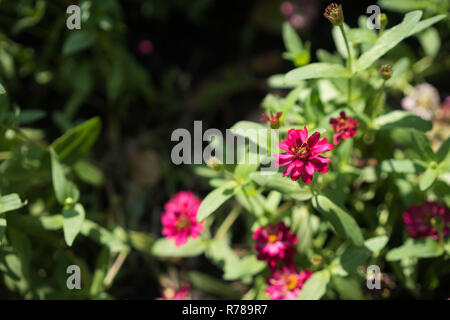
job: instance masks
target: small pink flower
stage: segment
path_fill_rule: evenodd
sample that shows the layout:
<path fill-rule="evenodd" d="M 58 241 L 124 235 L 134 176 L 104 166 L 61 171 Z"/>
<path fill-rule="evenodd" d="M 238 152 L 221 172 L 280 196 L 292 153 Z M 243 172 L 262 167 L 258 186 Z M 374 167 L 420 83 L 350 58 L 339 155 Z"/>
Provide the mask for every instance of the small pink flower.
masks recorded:
<path fill-rule="evenodd" d="M 438 204 L 434 202 L 426 202 L 418 206 L 414 205 L 410 206 L 407 211 L 403 213 L 403 219 L 410 237 L 417 238 L 431 237 L 435 239 L 439 238 L 438 230 L 435 229 L 432 223 L 432 219 L 442 219 L 436 223 L 442 223 L 443 232 L 443 236 L 446 236 L 450 234 L 450 211 L 446 206 Z"/>
<path fill-rule="evenodd" d="M 151 41 L 147 40 L 141 40 L 138 45 L 139 51 L 142 54 L 147 55 L 153 52 L 153 44 Z"/>
<path fill-rule="evenodd" d="M 197 213 L 201 202 L 192 192 L 186 191 L 181 191 L 171 198 L 165 205 L 165 210 L 162 214 L 161 220 L 163 227 L 162 234 L 168 238 L 175 238 L 175 242 L 176 246 L 180 246 L 184 244 L 188 241 L 188 235 L 195 239 L 203 231 L 204 226 L 197 221 Z"/>
<path fill-rule="evenodd" d="M 270 117 L 264 112 L 262 113 L 263 117 L 259 119 L 261 120 L 259 121 L 269 121 L 272 129 L 278 129 L 279 127 L 279 120 L 282 115 L 282 112 L 278 112 L 275 114 L 274 115 L 271 111 L 270 113 Z"/>
<path fill-rule="evenodd" d="M 266 279 L 266 283 L 270 286 L 264 291 L 269 294 L 271 300 L 295 300 L 300 293 L 303 287 L 305 282 L 311 277 L 312 273 L 310 270 L 301 271 L 300 274 L 297 270 L 295 264 L 291 263 L 292 264 L 283 265 L 283 267 L 272 271 L 271 276 Z"/>
<path fill-rule="evenodd" d="M 326 173 L 328 170 L 328 163 L 331 160 L 318 154 L 324 152 L 331 150 L 334 146 L 330 143 L 328 143 L 326 138 L 320 139 L 320 132 L 314 132 L 308 139 L 308 133 L 305 126 L 303 130 L 290 129 L 288 133 L 288 137 L 282 142 L 278 143 L 278 146 L 283 150 L 288 151 L 285 153 L 275 154 L 276 160 L 275 162 L 276 166 L 287 166 L 283 176 L 291 175 L 291 180 L 296 181 L 301 177 L 304 183 L 310 183 L 312 180 L 313 174 L 317 171 L 321 173 Z"/>
<path fill-rule="evenodd" d="M 186 300 L 186 299 L 189 294 L 191 290 L 191 288 L 189 284 L 187 284 L 182 287 L 178 289 L 174 287 L 170 287 L 165 289 L 161 298 L 157 298 L 157 300 Z"/>
<path fill-rule="evenodd" d="M 291 233 L 289 228 L 283 222 L 279 222 L 275 225 L 270 225 L 258 228 L 253 234 L 253 238 L 255 241 L 254 249 L 258 252 L 257 259 L 266 261 L 271 268 L 274 268 L 279 260 L 291 259 L 295 253 L 295 249 L 294 244 L 298 242 L 297 236 Z"/>
<path fill-rule="evenodd" d="M 287 17 L 290 17 L 294 12 L 294 5 L 291 3 L 293 2 L 285 1 L 281 4 L 280 9 L 280 10 L 283 15 Z"/>
<path fill-rule="evenodd" d="M 349 137 L 354 137 L 355 133 L 357 130 L 359 125 L 358 121 L 353 119 L 353 117 L 347 118 L 345 113 L 346 112 L 342 111 L 339 118 L 334 118 L 330 119 L 330 124 L 332 125 L 335 132 L 333 144 L 338 145 L 343 138 L 345 140 L 351 138 Z"/>

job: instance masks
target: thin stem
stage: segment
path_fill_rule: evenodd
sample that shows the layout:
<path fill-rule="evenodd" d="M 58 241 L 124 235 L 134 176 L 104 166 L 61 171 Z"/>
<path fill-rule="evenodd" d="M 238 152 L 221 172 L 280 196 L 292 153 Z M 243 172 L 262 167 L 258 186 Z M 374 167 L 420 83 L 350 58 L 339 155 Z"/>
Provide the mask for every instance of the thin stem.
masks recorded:
<path fill-rule="evenodd" d="M 234 208 L 231 212 L 226 218 L 221 225 L 216 233 L 215 239 L 217 240 L 223 237 L 236 220 L 240 213 L 240 208 Z"/>
<path fill-rule="evenodd" d="M 382 99 L 382 97 L 385 87 L 386 80 L 383 80 L 382 84 L 380 87 L 375 100 L 374 102 L 374 106 L 372 112 L 372 121 L 376 116 L 381 106 L 380 106 Z"/>
<path fill-rule="evenodd" d="M 339 27 L 343 36 L 347 51 L 348 55 L 347 63 L 350 76 L 348 80 L 348 104 L 350 105 L 351 100 L 352 82 L 352 58 L 349 45 L 345 32 L 343 24 L 342 23 Z"/>
<path fill-rule="evenodd" d="M 104 280 L 104 283 L 105 287 L 109 287 L 112 283 L 115 277 L 120 269 L 126 258 L 128 254 L 127 252 L 120 252 L 113 264 L 111 268 L 108 272 Z"/>

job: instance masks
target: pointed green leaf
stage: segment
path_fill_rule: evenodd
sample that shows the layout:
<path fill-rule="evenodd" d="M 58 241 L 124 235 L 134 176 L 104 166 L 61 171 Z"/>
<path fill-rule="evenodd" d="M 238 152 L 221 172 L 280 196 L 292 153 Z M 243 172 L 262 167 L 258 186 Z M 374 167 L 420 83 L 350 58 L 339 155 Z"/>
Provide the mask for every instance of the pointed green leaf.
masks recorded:
<path fill-rule="evenodd" d="M 209 193 L 203 200 L 198 211 L 197 219 L 200 221 L 206 218 L 216 210 L 226 201 L 234 195 L 238 188 L 237 189 L 238 185 L 235 181 L 231 181 L 227 183 Z"/>
<path fill-rule="evenodd" d="M 189 239 L 187 243 L 183 245 L 179 246 L 175 246 L 175 241 L 172 239 L 161 238 L 161 239 L 156 240 L 151 249 L 153 255 L 163 257 L 190 257 L 197 256 L 203 253 L 206 248 L 205 243 L 198 239 Z"/>
<path fill-rule="evenodd" d="M 392 249 L 387 253 L 386 258 L 389 261 L 396 261 L 401 260 L 405 258 L 430 258 L 439 256 L 443 254 L 443 249 L 439 245 L 437 241 L 431 238 L 417 240 L 409 238 L 402 246 Z"/>
<path fill-rule="evenodd" d="M 414 11 L 405 15 L 403 22 L 399 24 L 390 29 L 386 30 L 382 35 L 370 49 L 362 54 L 356 63 L 356 71 L 362 71 L 370 66 L 381 57 L 405 38 L 409 36 L 411 32 L 419 21 L 422 15 L 422 11 Z"/>
<path fill-rule="evenodd" d="M 395 159 L 387 159 L 389 160 L 384 160 L 381 164 L 381 170 L 384 172 L 408 173 L 415 173 L 420 172 L 420 167 L 411 160 L 407 159 L 403 159 L 399 160 Z"/>
<path fill-rule="evenodd" d="M 306 187 L 302 187 L 299 183 L 293 181 L 287 177 L 282 177 L 282 173 L 269 173 L 265 174 L 261 172 L 255 172 L 250 175 L 250 179 L 259 185 L 268 189 L 275 190 L 281 192 L 282 194 L 294 199 L 301 201 L 309 200 L 312 196 L 310 188 Z"/>
<path fill-rule="evenodd" d="M 79 197 L 79 192 L 75 185 L 65 177 L 65 175 L 63 167 L 59 160 L 58 156 L 54 150 L 50 148 L 51 160 L 51 166 L 53 187 L 55 192 L 55 196 L 60 204 L 65 205 L 66 199 L 71 198 L 73 202 L 77 202 Z"/>
<path fill-rule="evenodd" d="M 296 82 L 300 80 L 312 79 L 323 78 L 347 78 L 350 76 L 348 70 L 341 65 L 337 64 L 333 64 L 322 62 L 320 63 L 312 63 L 302 67 L 294 69 L 286 74 L 285 79 L 286 83 Z"/>
<path fill-rule="evenodd" d="M 364 239 L 360 229 L 353 217 L 343 209 L 337 205 L 333 203 L 330 199 L 321 195 L 313 197 L 312 201 L 313 207 L 317 210 L 332 224 L 335 229 L 337 233 L 357 246 L 362 246 L 364 243 Z"/>
<path fill-rule="evenodd" d="M 70 33 L 63 45 L 63 49 L 62 50 L 63 54 L 68 55 L 76 53 L 86 49 L 90 47 L 95 41 L 95 36 L 91 33 L 84 31 L 75 31 L 77 32 Z"/>
<path fill-rule="evenodd" d="M 438 170 L 435 168 L 428 167 L 420 181 L 419 186 L 421 191 L 425 191 L 427 189 L 433 184 L 436 179 L 438 174 Z"/>
<path fill-rule="evenodd" d="M 68 246 L 72 246 L 73 243 L 76 237 L 81 230 L 85 217 L 85 210 L 81 204 L 77 203 L 71 208 L 63 208 L 63 228 L 65 241 Z"/>
<path fill-rule="evenodd" d="M 303 49 L 303 45 L 301 39 L 298 35 L 294 28 L 291 26 L 289 22 L 284 22 L 283 26 L 282 33 L 284 44 L 286 48 L 288 51 L 296 54 L 302 51 Z"/>
<path fill-rule="evenodd" d="M 417 130 L 426 131 L 430 130 L 432 127 L 432 123 L 408 112 L 404 111 L 396 110 L 380 116 L 376 118 L 375 123 L 380 130 L 387 130 L 399 128 L 413 128 Z"/>
<path fill-rule="evenodd" d="M 51 146 L 58 155 L 61 162 L 70 165 L 78 161 L 91 147 L 99 135 L 101 128 L 101 122 L 99 117 L 95 117 L 67 131 L 65 134 L 54 141 Z"/>
<path fill-rule="evenodd" d="M 297 299 L 300 300 L 318 300 L 326 293 L 328 284 L 330 280 L 330 273 L 327 269 L 313 273 L 310 279 L 307 280 L 302 289 Z"/>
<path fill-rule="evenodd" d="M 9 195 L 1 196 L 0 199 L 0 214 L 6 212 L 15 210 L 20 208 L 26 205 L 26 201 L 22 202 L 18 194 L 9 194 Z"/>

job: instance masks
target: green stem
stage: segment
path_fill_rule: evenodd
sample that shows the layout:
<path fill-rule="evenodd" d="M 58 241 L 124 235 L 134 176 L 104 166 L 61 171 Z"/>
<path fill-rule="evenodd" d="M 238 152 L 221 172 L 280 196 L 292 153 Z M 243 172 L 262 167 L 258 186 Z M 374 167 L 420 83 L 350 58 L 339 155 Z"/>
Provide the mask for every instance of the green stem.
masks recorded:
<path fill-rule="evenodd" d="M 352 82 L 352 58 L 350 50 L 349 43 L 346 36 L 343 24 L 342 23 L 339 27 L 343 36 L 347 51 L 348 55 L 347 64 L 350 75 L 349 79 L 348 80 L 348 104 L 350 105 L 351 100 Z"/>
<path fill-rule="evenodd" d="M 216 233 L 215 239 L 217 240 L 223 237 L 236 220 L 240 213 L 240 208 L 234 208 L 231 212 L 226 218 L 221 225 Z"/>
<path fill-rule="evenodd" d="M 385 87 L 386 80 L 383 80 L 382 84 L 378 92 L 377 91 L 377 96 L 374 102 L 374 106 L 372 112 L 372 120 L 377 116 L 378 112 L 381 107 L 381 103 L 382 99 L 381 100 Z"/>

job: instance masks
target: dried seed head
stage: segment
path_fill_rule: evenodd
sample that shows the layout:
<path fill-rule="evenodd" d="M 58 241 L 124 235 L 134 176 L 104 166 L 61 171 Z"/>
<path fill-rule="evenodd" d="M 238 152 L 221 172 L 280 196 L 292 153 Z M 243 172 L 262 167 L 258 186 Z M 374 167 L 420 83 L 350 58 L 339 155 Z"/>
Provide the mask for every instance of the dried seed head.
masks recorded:
<path fill-rule="evenodd" d="M 333 25 L 338 26 L 342 25 L 344 21 L 343 11 L 342 9 L 342 5 L 338 5 L 335 3 L 330 3 L 332 4 L 328 5 L 324 12 L 324 15 Z"/>
<path fill-rule="evenodd" d="M 207 166 L 216 171 L 217 171 L 221 170 L 222 166 L 222 165 L 218 159 L 214 156 L 213 156 L 206 162 Z"/>
<path fill-rule="evenodd" d="M 381 76 L 384 80 L 387 80 L 391 78 L 393 71 L 392 66 L 389 64 L 383 64 L 379 70 L 379 72 Z"/>

